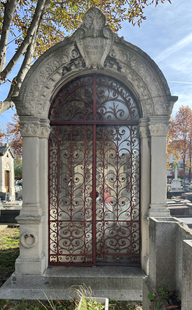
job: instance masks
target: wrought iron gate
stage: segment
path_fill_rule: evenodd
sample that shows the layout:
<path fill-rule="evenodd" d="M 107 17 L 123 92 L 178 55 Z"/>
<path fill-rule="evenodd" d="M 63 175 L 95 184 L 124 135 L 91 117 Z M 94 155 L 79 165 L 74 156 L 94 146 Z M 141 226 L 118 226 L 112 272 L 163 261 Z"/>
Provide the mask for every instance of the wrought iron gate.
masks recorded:
<path fill-rule="evenodd" d="M 49 116 L 52 128 L 49 141 L 49 265 L 72 265 L 81 266 L 104 265 L 117 265 L 140 266 L 140 214 L 139 210 L 140 182 L 140 164 L 139 141 L 137 134 L 137 127 L 139 116 L 139 112 L 133 96 L 127 88 L 115 79 L 107 76 L 93 74 L 92 76 L 84 76 L 72 81 L 61 90 L 52 103 Z"/>

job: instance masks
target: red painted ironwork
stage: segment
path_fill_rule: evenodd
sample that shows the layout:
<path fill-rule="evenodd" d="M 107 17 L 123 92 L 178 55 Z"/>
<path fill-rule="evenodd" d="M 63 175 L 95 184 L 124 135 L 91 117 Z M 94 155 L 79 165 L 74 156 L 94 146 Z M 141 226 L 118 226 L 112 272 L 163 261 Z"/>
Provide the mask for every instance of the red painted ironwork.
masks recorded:
<path fill-rule="evenodd" d="M 140 214 L 139 210 L 140 172 L 139 140 L 137 136 L 137 127 L 139 116 L 139 112 L 133 96 L 125 86 L 113 78 L 95 74 L 91 76 L 85 76 L 75 79 L 63 88 L 52 102 L 49 115 L 52 127 L 49 142 L 49 265 L 74 265 L 79 266 L 110 265 L 140 266 Z"/>

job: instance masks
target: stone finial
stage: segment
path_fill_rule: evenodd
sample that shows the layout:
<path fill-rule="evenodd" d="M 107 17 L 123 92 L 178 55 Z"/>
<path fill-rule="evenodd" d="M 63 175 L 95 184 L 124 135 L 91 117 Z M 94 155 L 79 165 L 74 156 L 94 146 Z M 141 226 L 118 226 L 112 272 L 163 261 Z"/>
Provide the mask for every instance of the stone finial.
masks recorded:
<path fill-rule="evenodd" d="M 98 9 L 93 7 L 93 8 L 89 9 L 87 13 L 85 14 L 84 18 L 84 22 L 81 26 L 76 33 L 76 43 L 81 54 L 85 62 L 87 68 L 100 68 L 104 66 L 104 62 L 107 56 L 112 48 L 114 40 L 114 35 L 112 31 L 109 27 L 105 25 L 105 17 L 103 13 Z"/>

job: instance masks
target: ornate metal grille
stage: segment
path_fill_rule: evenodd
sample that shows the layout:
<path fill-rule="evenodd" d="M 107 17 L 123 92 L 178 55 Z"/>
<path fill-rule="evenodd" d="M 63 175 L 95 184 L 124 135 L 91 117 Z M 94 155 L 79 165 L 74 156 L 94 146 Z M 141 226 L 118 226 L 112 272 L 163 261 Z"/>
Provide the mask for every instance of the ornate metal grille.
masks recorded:
<path fill-rule="evenodd" d="M 137 134 L 137 128 L 139 113 L 134 98 L 126 87 L 110 77 L 95 74 L 91 76 L 85 76 L 74 80 L 63 88 L 52 103 L 50 110 L 50 117 L 52 129 L 49 141 L 49 265 L 74 265 L 81 266 L 104 265 L 117 265 L 140 266 L 140 223 L 139 200 L 140 164 L 139 141 Z"/>

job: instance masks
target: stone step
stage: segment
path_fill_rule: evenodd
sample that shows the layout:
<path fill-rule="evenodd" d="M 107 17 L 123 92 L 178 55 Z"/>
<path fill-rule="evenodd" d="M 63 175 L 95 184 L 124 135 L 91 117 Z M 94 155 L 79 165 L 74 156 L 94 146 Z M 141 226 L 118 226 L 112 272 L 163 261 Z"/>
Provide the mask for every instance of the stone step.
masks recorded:
<path fill-rule="evenodd" d="M 0 288 L 0 299 L 23 299 L 21 298 L 30 299 L 46 299 L 46 295 L 49 299 L 56 300 L 54 299 L 65 300 L 70 298 L 77 297 L 74 291 L 74 286 L 77 287 L 84 284 L 91 287 L 94 297 L 102 297 L 119 300 L 142 300 L 143 292 L 143 280 L 145 276 L 144 272 L 139 267 L 100 266 L 94 267 L 56 267 L 54 266 L 47 269 L 43 275 L 16 275 L 13 273 L 6 283 Z"/>

